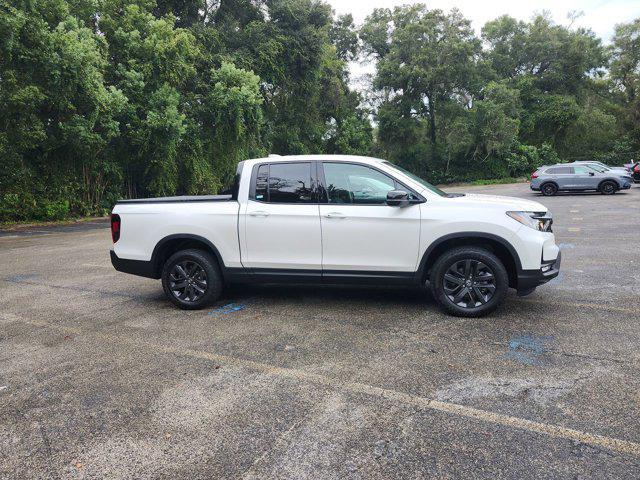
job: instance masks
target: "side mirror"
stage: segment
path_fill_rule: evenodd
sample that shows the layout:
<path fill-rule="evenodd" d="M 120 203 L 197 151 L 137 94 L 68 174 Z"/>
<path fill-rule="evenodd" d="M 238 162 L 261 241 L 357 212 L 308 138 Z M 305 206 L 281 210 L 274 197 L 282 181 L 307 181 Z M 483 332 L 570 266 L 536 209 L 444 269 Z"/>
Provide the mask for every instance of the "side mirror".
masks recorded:
<path fill-rule="evenodd" d="M 387 197 L 386 201 L 387 205 L 391 206 L 404 207 L 410 204 L 409 195 L 406 191 L 396 190 L 392 190 L 387 193 Z"/>
<path fill-rule="evenodd" d="M 589 172 L 589 176 L 593 176 L 596 174 L 593 172 Z"/>

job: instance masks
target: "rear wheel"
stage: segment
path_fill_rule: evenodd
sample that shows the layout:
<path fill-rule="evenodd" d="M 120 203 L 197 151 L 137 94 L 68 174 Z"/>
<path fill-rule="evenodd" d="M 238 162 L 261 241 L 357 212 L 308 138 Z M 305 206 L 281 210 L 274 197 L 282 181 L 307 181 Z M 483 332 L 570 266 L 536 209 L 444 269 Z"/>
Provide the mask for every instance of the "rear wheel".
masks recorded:
<path fill-rule="evenodd" d="M 601 194 L 608 195 L 614 194 L 617 190 L 617 185 L 612 181 L 605 181 L 600 184 L 599 190 Z"/>
<path fill-rule="evenodd" d="M 546 183 L 541 186 L 541 191 L 544 196 L 552 196 L 557 194 L 558 188 L 554 183 Z"/>
<path fill-rule="evenodd" d="M 222 290 L 222 278 L 215 260 L 212 255 L 204 251 L 195 249 L 190 249 L 177 252 L 166 261 L 162 273 L 162 283 L 165 294 L 170 301 L 182 309 L 199 309 L 211 304 L 220 297 Z"/>
<path fill-rule="evenodd" d="M 430 287 L 433 295 L 440 307 L 448 313 L 458 316 L 469 317 L 477 317 L 485 315 L 496 309 L 504 300 L 508 286 L 508 274 L 502 262 L 492 253 L 485 249 L 477 247 L 458 247 L 447 252 L 437 259 L 431 271 L 430 280 Z"/>

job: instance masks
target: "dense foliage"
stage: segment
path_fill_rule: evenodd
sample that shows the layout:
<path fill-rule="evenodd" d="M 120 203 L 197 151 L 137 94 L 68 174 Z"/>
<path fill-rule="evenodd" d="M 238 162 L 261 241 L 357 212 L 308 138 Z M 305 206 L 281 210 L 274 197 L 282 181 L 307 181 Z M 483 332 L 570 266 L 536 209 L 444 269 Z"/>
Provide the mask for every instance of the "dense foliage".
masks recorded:
<path fill-rule="evenodd" d="M 358 29 L 350 15 L 335 17 L 328 4 L 313 0 L 0 0 L 0 220 L 52 219 L 105 212 L 119 197 L 214 193 L 228 187 L 238 160 L 273 153 L 327 153 L 374 154 L 399 163 L 435 181 L 526 175 L 539 163 L 590 157 L 620 164 L 640 151 L 640 20 L 618 26 L 611 46 L 606 46 L 589 31 L 555 25 L 543 15 L 525 23 L 505 16 L 486 24 L 479 39 L 461 13 L 427 9 L 423 5 L 375 10 Z M 349 86 L 348 61 L 375 62 L 376 72 L 365 100 Z"/>
<path fill-rule="evenodd" d="M 373 81 L 378 123 L 376 150 L 379 156 L 384 156 L 436 181 L 460 179 L 515 177 L 528 174 L 541 164 L 584 159 L 593 159 L 619 164 L 638 157 L 640 152 L 640 105 L 638 97 L 640 83 L 640 19 L 617 27 L 612 46 L 607 47 L 590 31 L 556 25 L 543 14 L 528 22 L 518 21 L 506 15 L 488 23 L 482 28 L 481 39 L 476 36 L 467 20 L 456 9 L 448 13 L 416 5 L 393 9 L 376 9 L 367 19 L 360 33 L 367 57 L 377 60 L 378 68 Z"/>

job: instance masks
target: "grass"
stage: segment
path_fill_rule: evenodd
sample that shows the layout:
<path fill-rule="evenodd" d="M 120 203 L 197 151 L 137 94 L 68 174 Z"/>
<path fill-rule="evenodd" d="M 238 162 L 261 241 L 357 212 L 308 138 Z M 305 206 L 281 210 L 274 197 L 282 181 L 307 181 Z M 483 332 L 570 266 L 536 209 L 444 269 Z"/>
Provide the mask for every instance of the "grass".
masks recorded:
<path fill-rule="evenodd" d="M 89 216 L 91 217 L 82 217 L 69 219 L 50 221 L 26 221 L 0 222 L 0 229 L 7 230 L 14 230 L 23 228 L 45 226 L 67 225 L 82 222 L 101 220 L 105 220 L 110 217 L 101 216 L 103 217 Z"/>
<path fill-rule="evenodd" d="M 448 183 L 449 184 L 442 184 L 437 186 L 444 188 L 448 187 L 471 186 L 493 185 L 504 184 L 521 183 L 525 183 L 529 180 L 524 177 L 515 178 L 513 177 L 505 177 L 507 178 L 493 179 L 483 179 L 473 180 L 465 182 L 464 181 Z"/>
<path fill-rule="evenodd" d="M 507 177 L 507 178 L 479 180 L 475 180 L 471 182 L 471 185 L 489 185 L 502 184 L 519 183 L 523 183 L 527 181 L 526 177 L 515 178 L 511 177 Z"/>

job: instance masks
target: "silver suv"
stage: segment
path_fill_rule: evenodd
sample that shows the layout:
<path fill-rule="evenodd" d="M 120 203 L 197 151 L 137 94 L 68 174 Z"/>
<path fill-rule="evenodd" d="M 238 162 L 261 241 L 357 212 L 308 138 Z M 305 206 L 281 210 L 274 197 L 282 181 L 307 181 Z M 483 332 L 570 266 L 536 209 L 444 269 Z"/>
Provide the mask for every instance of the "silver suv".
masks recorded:
<path fill-rule="evenodd" d="M 607 171 L 600 172 L 586 165 L 572 164 L 556 164 L 558 165 L 545 166 L 541 167 L 531 175 L 531 179 L 530 188 L 535 191 L 539 191 L 546 196 L 550 196 L 554 195 L 559 191 L 581 191 L 594 190 L 607 195 L 613 194 L 617 191 L 623 189 L 629 189 L 632 183 L 626 178 L 620 177 L 617 172 Z"/>

